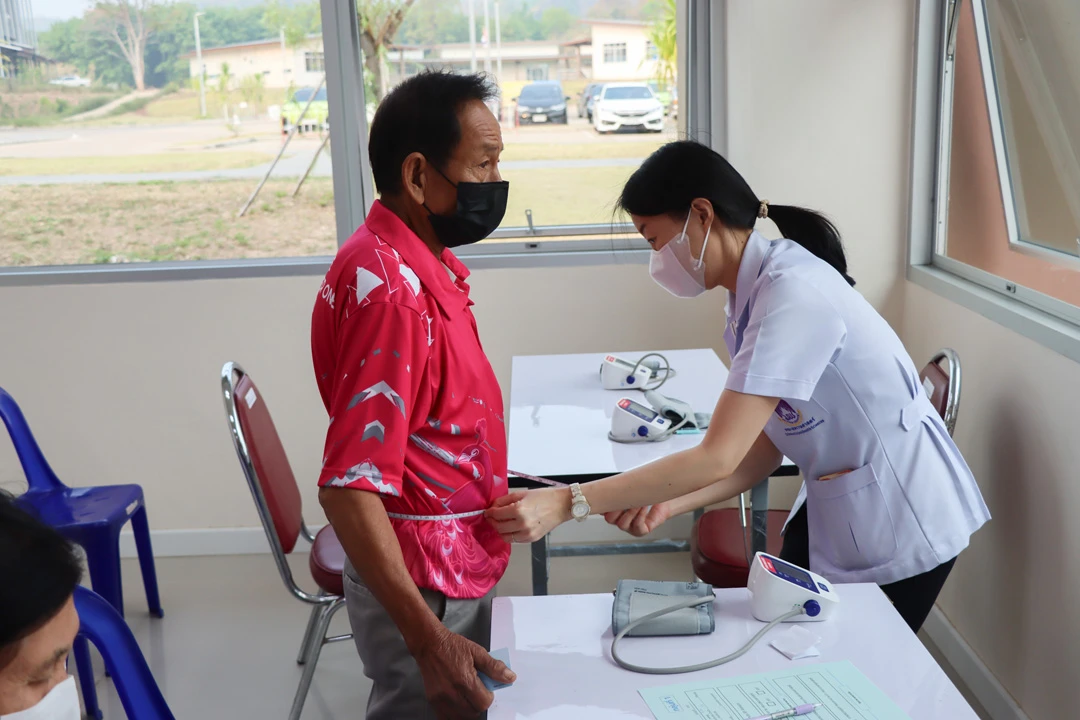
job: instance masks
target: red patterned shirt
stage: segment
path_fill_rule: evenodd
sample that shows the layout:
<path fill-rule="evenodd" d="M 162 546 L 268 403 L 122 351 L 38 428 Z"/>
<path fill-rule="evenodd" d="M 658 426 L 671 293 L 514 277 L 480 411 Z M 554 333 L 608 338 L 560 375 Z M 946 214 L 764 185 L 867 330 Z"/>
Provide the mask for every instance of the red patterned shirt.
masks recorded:
<path fill-rule="evenodd" d="M 390 210 L 376 201 L 364 224 L 340 249 L 322 285 L 312 316 L 312 351 L 317 382 L 330 418 L 319 485 L 381 493 L 387 512 L 417 515 L 436 515 L 481 510 L 507 491 L 506 440 L 501 389 L 479 340 L 467 283 L 468 271 L 448 249 L 439 258 Z M 508 563 L 510 549 L 482 515 L 450 521 L 391 519 L 411 575 L 417 585 L 456 598 L 481 598 L 499 581 Z"/>

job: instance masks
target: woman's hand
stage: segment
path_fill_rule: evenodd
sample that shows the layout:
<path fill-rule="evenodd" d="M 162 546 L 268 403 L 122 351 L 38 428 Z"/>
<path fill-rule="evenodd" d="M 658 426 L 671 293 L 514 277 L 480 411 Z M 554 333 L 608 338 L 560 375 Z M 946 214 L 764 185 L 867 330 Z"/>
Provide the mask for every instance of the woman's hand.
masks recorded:
<path fill-rule="evenodd" d="M 570 509 L 572 498 L 570 488 L 547 488 L 535 490 L 513 492 L 498 498 L 486 511 L 485 516 L 507 543 L 526 543 L 541 539 L 553 529 L 571 518 Z"/>
<path fill-rule="evenodd" d="M 648 507 L 634 508 L 628 510 L 605 513 L 604 518 L 610 524 L 615 525 L 625 532 L 638 537 L 643 536 L 651 532 L 671 517 L 670 505 L 665 502 Z"/>

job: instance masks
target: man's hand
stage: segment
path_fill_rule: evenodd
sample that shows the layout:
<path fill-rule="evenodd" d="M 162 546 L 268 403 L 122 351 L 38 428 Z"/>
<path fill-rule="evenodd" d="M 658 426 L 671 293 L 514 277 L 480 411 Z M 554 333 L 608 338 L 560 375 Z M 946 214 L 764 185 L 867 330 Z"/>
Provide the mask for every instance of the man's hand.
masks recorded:
<path fill-rule="evenodd" d="M 420 647 L 414 655 L 422 674 L 426 696 L 440 720 L 454 720 L 477 717 L 489 708 L 495 696 L 483 685 L 477 674 L 478 670 L 499 683 L 513 683 L 517 676 L 502 662 L 490 656 L 483 647 L 441 626 L 431 639 Z"/>
<path fill-rule="evenodd" d="M 665 502 L 648 507 L 634 508 L 628 510 L 611 512 L 604 515 L 606 522 L 618 526 L 621 530 L 637 537 L 641 537 L 653 531 L 671 516 L 669 503 Z"/>

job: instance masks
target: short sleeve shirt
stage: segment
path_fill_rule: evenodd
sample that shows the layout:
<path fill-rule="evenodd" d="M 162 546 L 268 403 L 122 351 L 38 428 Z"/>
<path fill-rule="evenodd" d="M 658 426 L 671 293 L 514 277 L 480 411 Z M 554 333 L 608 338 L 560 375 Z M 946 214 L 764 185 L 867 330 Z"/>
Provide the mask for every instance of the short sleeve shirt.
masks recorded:
<path fill-rule="evenodd" d="M 329 420 L 319 485 L 379 493 L 388 512 L 415 515 L 443 515 L 484 509 L 507 491 L 506 438 L 501 390 L 480 341 L 466 282 L 469 272 L 448 249 L 438 258 L 392 211 L 376 201 L 364 225 L 342 246 L 321 286 L 312 317 L 312 353 L 316 377 Z M 508 563 L 510 548 L 483 517 L 433 521 L 391 519 L 409 572 L 419 587 L 435 590 L 453 598 L 481 598 L 499 581 Z"/>

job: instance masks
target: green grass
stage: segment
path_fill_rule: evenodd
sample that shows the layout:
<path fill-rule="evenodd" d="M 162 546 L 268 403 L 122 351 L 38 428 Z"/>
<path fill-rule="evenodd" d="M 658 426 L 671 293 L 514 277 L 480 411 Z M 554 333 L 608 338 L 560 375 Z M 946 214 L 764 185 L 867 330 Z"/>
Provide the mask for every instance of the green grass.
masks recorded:
<path fill-rule="evenodd" d="M 89 97 L 73 104 L 65 101 L 63 109 L 57 112 L 50 112 L 12 119 L 10 123 L 16 127 L 37 127 L 55 125 L 70 117 L 99 108 L 116 98 L 116 94 Z M 4 124 L 5 120 L 0 120 L 0 124 Z"/>
<path fill-rule="evenodd" d="M 219 152 L 198 152 L 168 153 L 126 156 L 98 156 L 55 158 L 4 158 L 0 166 L 0 175 L 12 176 L 27 175 L 125 174 L 129 173 L 201 171 L 251 167 L 270 161 L 271 157 L 265 154 L 256 152 L 223 151 Z"/>
<path fill-rule="evenodd" d="M 645 158 L 662 145 L 665 140 L 663 135 L 652 135 L 653 140 L 645 140 L 580 143 L 573 144 L 561 143 L 542 144 L 538 143 L 511 143 L 506 145 L 500 156 L 500 161 L 541 160 L 625 158 Z"/>
<path fill-rule="evenodd" d="M 502 173 L 504 179 L 510 182 L 509 201 L 503 225 L 509 227 L 527 226 L 525 210 L 532 209 L 534 225 L 582 223 L 611 223 L 614 204 L 626 180 L 635 168 L 629 167 L 599 167 L 577 169 L 570 171 L 560 169 L 542 170 L 509 170 Z"/>

